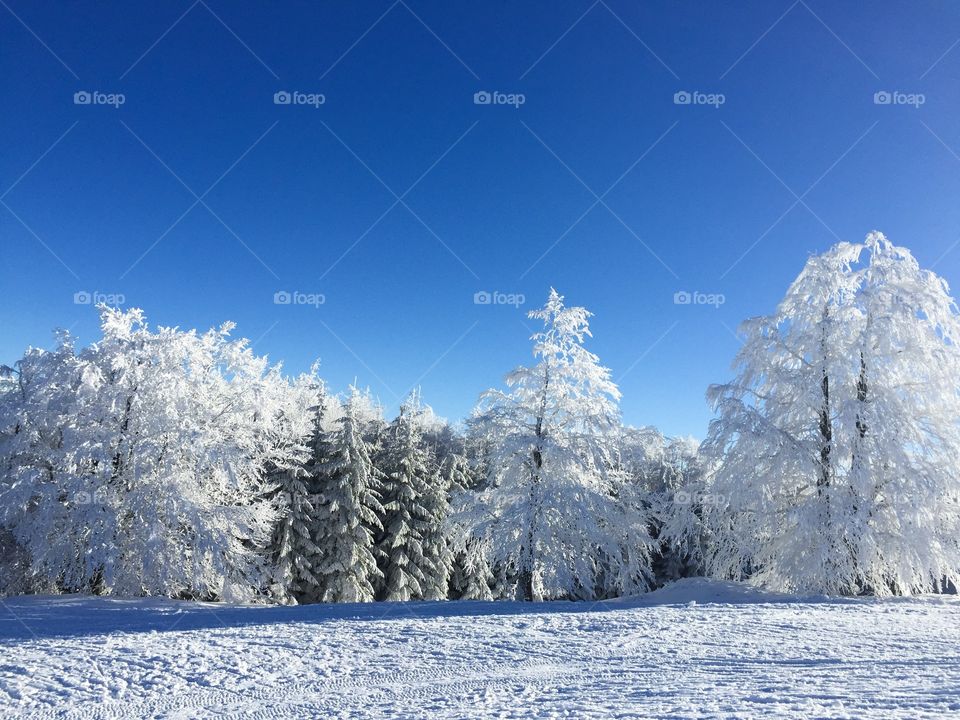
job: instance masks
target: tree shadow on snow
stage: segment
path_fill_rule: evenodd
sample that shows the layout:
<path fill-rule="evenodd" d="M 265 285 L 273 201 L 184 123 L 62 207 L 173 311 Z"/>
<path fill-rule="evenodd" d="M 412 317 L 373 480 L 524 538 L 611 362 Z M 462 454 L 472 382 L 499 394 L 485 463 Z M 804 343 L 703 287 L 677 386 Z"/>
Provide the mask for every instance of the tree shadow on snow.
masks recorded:
<path fill-rule="evenodd" d="M 598 613 L 664 606 L 788 604 L 852 604 L 912 601 L 908 598 L 895 599 L 800 597 L 762 591 L 746 584 L 692 578 L 679 581 L 653 592 L 631 597 L 591 602 L 556 601 L 539 603 L 508 601 L 417 601 L 402 603 L 324 604 L 293 606 L 237 605 L 150 598 L 123 599 L 74 595 L 48 596 L 23 596 L 0 599 L 0 642 L 41 640 L 49 638 L 82 637 L 121 633 L 168 632 L 210 629 L 217 630 L 283 623 L 321 624 L 334 621 L 387 622 L 394 620 L 428 620 L 438 618 L 464 618 L 572 613 Z M 925 601 L 939 601 L 928 596 Z"/>

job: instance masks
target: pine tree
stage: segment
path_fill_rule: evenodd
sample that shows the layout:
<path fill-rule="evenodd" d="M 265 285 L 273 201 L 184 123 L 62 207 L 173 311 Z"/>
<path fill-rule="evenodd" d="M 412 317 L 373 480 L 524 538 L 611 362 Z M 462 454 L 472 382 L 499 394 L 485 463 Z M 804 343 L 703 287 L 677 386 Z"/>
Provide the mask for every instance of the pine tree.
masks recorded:
<path fill-rule="evenodd" d="M 316 365 L 309 374 L 298 379 L 297 387 L 301 392 L 301 406 L 294 411 L 309 418 L 310 432 L 305 460 L 285 469 L 274 469 L 272 474 L 276 484 L 280 518 L 274 534 L 273 552 L 279 589 L 276 594 L 282 599 L 303 603 L 318 602 L 322 591 L 318 568 L 320 549 L 315 542 L 317 531 L 317 466 L 324 461 L 328 449 L 323 428 L 325 396 L 323 383 L 316 376 Z"/>
<path fill-rule="evenodd" d="M 375 584 L 382 576 L 377 564 L 374 536 L 383 529 L 379 519 L 385 513 L 380 501 L 381 473 L 374 467 L 367 442 L 363 437 L 362 419 L 360 413 L 360 394 L 353 388 L 345 404 L 336 431 L 331 438 L 329 459 L 320 467 L 320 493 L 317 516 L 319 556 L 319 570 L 323 602 L 368 602 L 374 600 Z"/>
<path fill-rule="evenodd" d="M 463 530 L 456 525 L 446 522 L 445 529 L 450 556 L 448 591 L 450 596 L 457 599 L 470 599 L 487 600 L 492 599 L 491 587 L 494 577 L 486 557 L 485 549 L 482 543 L 468 537 L 457 538 L 456 533 Z M 452 451 L 444 460 L 442 470 L 448 496 L 448 504 L 453 507 L 459 504 L 461 497 L 470 492 L 475 491 L 479 483 L 480 476 L 465 453 Z"/>
<path fill-rule="evenodd" d="M 448 498 L 470 489 L 475 489 L 477 482 L 476 474 L 470 464 L 470 460 L 466 455 L 459 453 L 450 453 L 443 462 L 441 471 L 444 484 L 447 489 Z"/>
<path fill-rule="evenodd" d="M 703 574 L 702 560 L 706 539 L 700 520 L 703 513 L 703 504 L 715 503 L 715 498 L 704 489 L 702 474 L 698 460 L 698 442 L 692 438 L 676 438 L 667 440 L 661 436 L 662 444 L 661 451 L 653 464 L 651 501 L 655 520 L 653 534 L 658 543 L 653 559 L 653 569 L 657 585 L 662 585 L 679 579 Z"/>
<path fill-rule="evenodd" d="M 384 484 L 383 505 L 385 511 L 384 530 L 379 546 L 382 552 L 382 564 L 384 579 L 382 598 L 389 601 L 420 599 L 435 594 L 437 585 L 436 577 L 444 571 L 435 565 L 436 556 L 434 538 L 437 527 L 436 509 L 431 488 L 436 472 L 422 443 L 418 421 L 419 397 L 414 395 L 401 406 L 399 415 L 389 428 L 383 455 L 383 465 L 386 476 Z"/>
<path fill-rule="evenodd" d="M 423 506 L 426 513 L 427 525 L 423 534 L 423 552 L 430 571 L 425 574 L 425 580 L 422 586 L 424 600 L 442 600 L 448 598 L 450 573 L 453 563 L 453 554 L 449 545 L 445 526 L 449 513 L 448 483 L 440 468 L 435 463 L 426 477 L 423 498 Z"/>
<path fill-rule="evenodd" d="M 464 600 L 493 600 L 492 587 L 495 583 L 495 578 L 488 562 L 486 549 L 481 541 L 470 539 L 465 542 L 462 549 L 457 553 L 451 566 L 450 590 L 453 597 Z"/>

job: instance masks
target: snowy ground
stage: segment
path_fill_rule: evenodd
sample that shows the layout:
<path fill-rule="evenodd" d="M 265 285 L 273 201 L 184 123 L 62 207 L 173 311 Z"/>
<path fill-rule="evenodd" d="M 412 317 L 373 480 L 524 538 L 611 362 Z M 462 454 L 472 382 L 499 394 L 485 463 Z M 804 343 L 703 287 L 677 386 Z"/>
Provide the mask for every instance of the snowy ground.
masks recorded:
<path fill-rule="evenodd" d="M 960 599 L 936 597 L 882 601 L 805 601 L 760 593 L 741 586 L 692 579 L 641 598 L 593 604 L 439 603 L 262 608 L 146 600 L 127 601 L 71 597 L 11 598 L 0 606 L 0 716 L 103 718 L 195 717 L 708 717 L 882 717 L 957 716 L 960 712 Z"/>

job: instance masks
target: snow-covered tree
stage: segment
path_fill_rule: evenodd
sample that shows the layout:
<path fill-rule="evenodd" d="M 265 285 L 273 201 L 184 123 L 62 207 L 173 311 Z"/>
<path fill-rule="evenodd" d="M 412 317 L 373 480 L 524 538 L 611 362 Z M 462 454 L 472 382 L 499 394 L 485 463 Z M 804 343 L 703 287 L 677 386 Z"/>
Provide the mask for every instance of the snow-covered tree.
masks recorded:
<path fill-rule="evenodd" d="M 874 232 L 861 244 L 843 243 L 810 260 L 772 316 L 753 319 L 742 325 L 744 344 L 737 357 L 738 376 L 731 383 L 711 388 L 710 396 L 718 412 L 703 447 L 711 497 L 718 501 L 704 506 L 702 521 L 712 543 L 706 559 L 712 573 L 735 577 L 750 576 L 779 589 L 836 593 L 907 593 L 938 588 L 943 581 L 956 582 L 960 568 L 960 489 L 956 469 L 960 460 L 960 360 L 958 311 L 942 278 L 921 269 L 908 250 L 893 245 L 882 235 Z"/>
<path fill-rule="evenodd" d="M 445 586 L 448 569 L 441 562 L 446 560 L 439 544 L 446 541 L 442 531 L 444 494 L 440 473 L 432 456 L 423 444 L 420 422 L 421 407 L 418 394 L 414 393 L 401 407 L 399 414 L 388 430 L 382 458 L 382 468 L 385 474 L 383 504 L 385 510 L 384 529 L 379 545 L 382 552 L 382 564 L 384 577 L 383 598 L 387 600 L 436 599 L 447 596 Z"/>
<path fill-rule="evenodd" d="M 450 512 L 449 495 L 449 486 L 441 469 L 434 464 L 426 478 L 427 482 L 424 491 L 423 504 L 428 522 L 423 537 L 424 557 L 428 560 L 431 571 L 427 574 L 422 587 L 424 600 L 442 600 L 448 598 L 450 574 L 452 569 L 454 556 L 447 536 L 446 523 Z"/>
<path fill-rule="evenodd" d="M 371 449 L 371 455 L 374 456 L 382 452 L 387 434 L 388 425 L 384 418 L 384 410 L 379 401 L 374 397 L 369 388 L 361 390 L 354 385 L 350 390 L 355 409 L 356 417 L 362 429 L 362 434 Z"/>
<path fill-rule="evenodd" d="M 5 570 L 7 586 L 31 587 L 54 592 L 67 568 L 58 573 L 45 573 L 40 570 L 50 549 L 35 528 L 43 525 L 61 535 L 70 532 L 69 513 L 73 498 L 61 485 L 58 469 L 64 464 L 64 436 L 71 421 L 72 394 L 79 383 L 81 366 L 75 355 L 73 341 L 67 333 L 58 332 L 56 348 L 51 352 L 30 348 L 17 364 L 14 373 L 5 372 L 5 390 L 0 396 L 0 460 L 2 471 L 0 478 L 0 525 L 4 526 L 5 546 L 19 549 L 20 561 L 8 563 Z M 57 564 L 75 566 L 77 557 L 67 557 Z"/>
<path fill-rule="evenodd" d="M 511 391 L 486 391 L 472 421 L 473 429 L 489 441 L 490 479 L 481 491 L 464 495 L 453 522 L 466 530 L 456 535 L 483 541 L 504 583 L 516 582 L 524 599 L 585 598 L 612 592 L 629 592 L 645 588 L 649 578 L 649 541 L 642 502 L 617 468 L 614 456 L 619 418 L 617 403 L 621 394 L 596 356 L 582 346 L 589 333 L 588 312 L 582 307 L 564 307 L 562 297 L 552 288 L 544 308 L 529 313 L 531 318 L 543 321 L 544 329 L 533 336 L 536 365 L 516 369 L 505 378 Z"/>
<path fill-rule="evenodd" d="M 455 495 L 466 490 L 475 488 L 478 483 L 478 474 L 467 456 L 458 452 L 454 452 L 447 455 L 441 465 L 441 474 L 449 496 Z"/>
<path fill-rule="evenodd" d="M 487 556 L 487 549 L 483 541 L 468 537 L 462 544 L 462 549 L 457 553 L 451 566 L 450 587 L 451 596 L 457 599 L 468 600 L 492 600 L 494 596 L 491 590 L 496 581 Z"/>
<path fill-rule="evenodd" d="M 102 307 L 103 340 L 77 353 L 66 335 L 52 353 L 30 350 L 20 363 L 19 391 L 3 395 L 4 435 L 2 465 L 9 469 L 0 491 L 0 522 L 30 555 L 30 574 L 43 584 L 62 590 L 137 595 L 147 594 L 242 599 L 258 596 L 271 582 L 264 552 L 275 520 L 274 506 L 267 498 L 266 468 L 291 468 L 301 459 L 300 430 L 290 423 L 289 387 L 278 371 L 251 352 L 245 341 L 229 340 L 230 324 L 200 335 L 171 328 L 150 332 L 139 309 L 125 312 Z"/>
<path fill-rule="evenodd" d="M 702 575 L 704 550 L 709 540 L 702 526 L 703 505 L 717 501 L 706 489 L 698 457 L 699 443 L 692 438 L 674 438 L 665 441 L 656 460 L 652 483 L 651 503 L 654 517 L 654 535 L 659 542 L 652 561 L 656 583 L 660 585 L 683 578 Z"/>
<path fill-rule="evenodd" d="M 380 518 L 385 513 L 380 501 L 381 473 L 374 467 L 367 441 L 363 438 L 362 398 L 357 388 L 351 388 L 350 395 L 344 403 L 337 429 L 329 440 L 329 459 L 319 469 L 319 497 L 316 520 L 318 531 L 319 562 L 318 569 L 322 589 L 321 602 L 368 602 L 374 600 L 375 584 L 382 575 L 378 567 L 374 542 L 375 534 L 382 530 Z"/>
<path fill-rule="evenodd" d="M 324 421 L 326 395 L 323 383 L 317 376 L 315 364 L 310 373 L 297 379 L 292 388 L 296 402 L 293 411 L 298 418 L 309 418 L 309 436 L 306 443 L 307 453 L 303 461 L 287 468 L 271 469 L 270 478 L 276 489 L 275 494 L 279 515 L 279 520 L 274 531 L 271 554 L 275 564 L 277 588 L 273 593 L 282 600 L 302 603 L 319 602 L 322 592 L 318 568 L 320 553 L 316 540 L 318 534 L 317 517 L 318 495 L 317 482 L 318 466 L 325 462 L 328 451 Z"/>

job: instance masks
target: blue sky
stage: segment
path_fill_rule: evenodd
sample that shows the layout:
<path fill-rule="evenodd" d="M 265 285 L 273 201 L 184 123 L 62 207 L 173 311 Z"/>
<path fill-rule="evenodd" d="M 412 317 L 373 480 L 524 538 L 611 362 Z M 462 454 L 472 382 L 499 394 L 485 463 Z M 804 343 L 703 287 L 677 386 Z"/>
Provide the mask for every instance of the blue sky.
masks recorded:
<path fill-rule="evenodd" d="M 211 0 L 132 5 L 4 0 L 0 5 L 0 121 L 1 361 L 13 362 L 27 345 L 47 345 L 54 327 L 70 328 L 85 343 L 97 337 L 97 313 L 74 299 L 78 291 L 122 295 L 125 305 L 144 307 L 152 324 L 205 328 L 229 319 L 263 352 L 295 373 L 320 357 L 322 374 L 336 391 L 358 378 L 391 406 L 415 384 L 442 416 L 462 418 L 482 391 L 529 357 L 531 324 L 523 313 L 542 302 L 550 286 L 595 313 L 591 346 L 621 385 L 625 421 L 702 437 L 711 414 L 703 398 L 707 385 L 727 379 L 738 342 L 732 331 L 743 318 L 770 312 L 809 254 L 880 229 L 954 284 L 960 281 L 960 35 L 960 8 L 947 2 L 857 4 L 783 0 L 739 4 L 668 2 L 433 3 L 420 0 L 348 3 L 233 3 Z M 523 306 L 474 304 L 481 290 L 524 295 Z M 681 291 L 724 295 L 722 306 L 674 303 Z M 323 104 L 274 104 L 279 91 L 323 95 Z M 274 303 L 275 292 L 323 295 L 323 305 Z M 475 104 L 480 91 L 523 95 L 523 104 Z M 74 103 L 77 93 L 123 94 L 123 105 Z M 699 93 L 690 104 L 674 102 L 680 92 Z"/>

